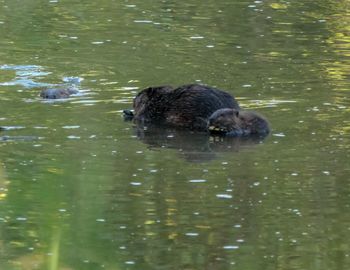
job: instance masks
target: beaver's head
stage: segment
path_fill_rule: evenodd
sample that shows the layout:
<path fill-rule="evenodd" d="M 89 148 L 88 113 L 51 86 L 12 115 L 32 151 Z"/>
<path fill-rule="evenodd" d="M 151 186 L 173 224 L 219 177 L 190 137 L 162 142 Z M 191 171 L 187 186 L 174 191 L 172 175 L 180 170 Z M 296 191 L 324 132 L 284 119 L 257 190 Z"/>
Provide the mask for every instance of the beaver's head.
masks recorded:
<path fill-rule="evenodd" d="M 70 95 L 70 93 L 68 89 L 64 88 L 51 88 L 49 89 L 45 89 L 41 91 L 40 96 L 45 99 L 64 99 L 69 97 Z"/>
<path fill-rule="evenodd" d="M 153 115 L 153 113 L 157 111 L 161 105 L 165 105 L 161 102 L 163 102 L 164 98 L 172 89 L 172 87 L 168 86 L 161 86 L 157 87 L 150 87 L 145 89 L 138 93 L 133 102 L 133 106 L 135 114 L 135 118 L 138 119 L 148 118 L 148 114 Z"/>
<path fill-rule="evenodd" d="M 234 109 L 228 108 L 223 108 L 225 109 L 220 109 L 216 111 L 209 117 L 208 122 L 208 128 L 211 133 L 222 133 L 224 134 L 231 131 L 240 129 L 240 126 L 239 111 Z"/>
<path fill-rule="evenodd" d="M 234 109 L 228 108 L 220 109 L 216 111 L 209 117 L 208 124 L 208 128 L 211 133 L 217 133 L 221 134 L 234 136 L 251 135 L 261 135 L 263 136 L 268 134 L 270 130 L 268 122 L 264 117 L 255 112 L 251 111 L 239 111 Z"/>

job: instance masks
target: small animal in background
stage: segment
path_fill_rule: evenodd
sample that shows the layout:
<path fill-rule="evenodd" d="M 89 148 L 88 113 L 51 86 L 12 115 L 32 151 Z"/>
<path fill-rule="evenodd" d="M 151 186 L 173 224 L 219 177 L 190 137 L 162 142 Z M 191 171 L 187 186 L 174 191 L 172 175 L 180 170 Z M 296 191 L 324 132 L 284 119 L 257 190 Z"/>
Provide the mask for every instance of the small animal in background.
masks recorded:
<path fill-rule="evenodd" d="M 68 98 L 72 95 L 78 94 L 79 92 L 78 88 L 80 84 L 81 81 L 83 81 L 83 78 L 77 77 L 64 77 L 63 80 L 64 83 L 60 85 L 57 85 L 57 87 L 47 88 L 41 91 L 39 96 L 45 99 L 64 99 Z"/>
<path fill-rule="evenodd" d="M 78 94 L 79 92 L 78 90 L 73 87 L 68 87 L 66 88 L 51 88 L 45 89 L 41 91 L 40 96 L 45 99 L 64 99 L 69 97 L 74 94 Z"/>

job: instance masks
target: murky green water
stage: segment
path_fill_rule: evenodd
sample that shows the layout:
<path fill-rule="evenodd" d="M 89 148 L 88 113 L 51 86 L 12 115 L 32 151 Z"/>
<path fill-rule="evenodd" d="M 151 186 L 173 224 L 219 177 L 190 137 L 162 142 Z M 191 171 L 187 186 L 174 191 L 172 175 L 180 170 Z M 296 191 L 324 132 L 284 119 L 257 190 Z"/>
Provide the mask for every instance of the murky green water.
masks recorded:
<path fill-rule="evenodd" d="M 0 133 L 0 269 L 96 270 L 143 269 L 312 269 L 350 269 L 350 176 L 349 155 L 350 111 L 349 107 L 350 71 L 350 6 L 348 0 L 284 1 L 272 0 L 252 1 L 156 1 L 0 0 L 0 125 L 9 129 Z M 199 81 L 229 91 L 237 97 L 243 107 L 256 109 L 269 119 L 273 128 L 272 134 L 261 143 L 248 140 L 216 140 L 199 135 L 168 130 L 137 131 L 131 123 L 124 123 L 120 111 L 131 106 L 133 96 L 144 87 L 164 84 L 177 85 Z M 42 86 L 60 84 L 68 77 L 83 78 L 80 87 L 82 94 L 64 102 L 43 102 L 38 95 Z"/>

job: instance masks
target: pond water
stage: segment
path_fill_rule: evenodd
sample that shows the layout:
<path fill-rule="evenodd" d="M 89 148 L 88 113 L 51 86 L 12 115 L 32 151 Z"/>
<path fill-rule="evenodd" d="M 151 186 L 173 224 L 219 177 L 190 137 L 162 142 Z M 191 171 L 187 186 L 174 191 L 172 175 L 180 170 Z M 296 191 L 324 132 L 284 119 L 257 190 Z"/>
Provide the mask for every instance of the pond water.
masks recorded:
<path fill-rule="evenodd" d="M 350 84 L 350 6 L 347 0 L 287 1 L 280 0 L 155 1 L 0 0 L 0 125 L 6 129 L 0 133 L 0 270 L 37 269 L 61 270 L 110 269 L 350 269 L 350 119 L 349 94 Z M 131 107 L 133 98 L 138 91 L 150 85 L 179 85 L 195 82 L 206 84 L 225 90 L 236 96 L 242 107 L 253 109 L 265 115 L 271 123 L 272 133 L 263 141 L 212 138 L 198 134 L 171 130 L 137 130 L 132 123 L 123 121 L 121 111 Z M 80 81 L 81 94 L 65 101 L 45 102 L 38 95 L 43 87 L 66 84 L 68 80 Z"/>

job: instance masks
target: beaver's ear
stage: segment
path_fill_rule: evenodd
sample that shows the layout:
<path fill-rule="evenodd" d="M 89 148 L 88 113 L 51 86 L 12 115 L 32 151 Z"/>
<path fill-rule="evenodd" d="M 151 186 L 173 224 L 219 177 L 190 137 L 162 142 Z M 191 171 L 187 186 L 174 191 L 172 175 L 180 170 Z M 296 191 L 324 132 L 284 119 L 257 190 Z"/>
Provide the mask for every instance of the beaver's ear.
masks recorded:
<path fill-rule="evenodd" d="M 161 91 L 162 87 L 150 87 L 146 89 L 147 96 L 151 98 L 154 97 L 155 97 L 161 93 Z"/>
<path fill-rule="evenodd" d="M 141 91 L 145 93 L 146 93 L 147 96 L 150 97 L 154 95 L 155 91 L 153 87 L 149 87 L 143 90 Z"/>

